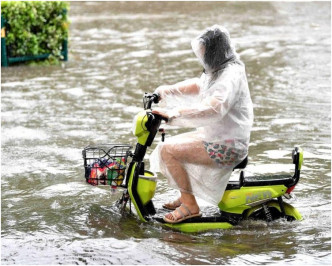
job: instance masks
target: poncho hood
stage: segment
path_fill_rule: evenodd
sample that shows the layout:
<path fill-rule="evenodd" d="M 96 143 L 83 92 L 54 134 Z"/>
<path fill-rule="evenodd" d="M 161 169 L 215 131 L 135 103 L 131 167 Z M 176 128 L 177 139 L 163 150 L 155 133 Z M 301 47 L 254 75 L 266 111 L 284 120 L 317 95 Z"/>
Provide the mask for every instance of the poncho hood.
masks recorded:
<path fill-rule="evenodd" d="M 215 25 L 211 27 L 206 29 L 205 31 L 191 41 L 192 48 L 195 54 L 204 68 L 204 73 L 213 73 L 225 68 L 228 64 L 237 60 L 238 56 L 231 42 L 230 35 L 226 28 L 218 25 Z"/>

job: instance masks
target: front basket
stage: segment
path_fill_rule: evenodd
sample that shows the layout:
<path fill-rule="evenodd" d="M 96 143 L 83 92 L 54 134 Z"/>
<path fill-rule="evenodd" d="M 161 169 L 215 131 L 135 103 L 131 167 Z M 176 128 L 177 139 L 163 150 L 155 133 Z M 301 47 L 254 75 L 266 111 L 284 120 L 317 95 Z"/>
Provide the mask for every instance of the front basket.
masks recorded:
<path fill-rule="evenodd" d="M 117 187 L 122 185 L 125 175 L 127 164 L 127 159 L 131 154 L 131 150 L 132 146 L 128 145 L 120 144 L 102 144 L 97 146 L 89 146 L 85 148 L 82 152 L 84 162 L 85 174 L 85 178 L 88 183 L 92 185 L 109 185 L 113 187 Z"/>

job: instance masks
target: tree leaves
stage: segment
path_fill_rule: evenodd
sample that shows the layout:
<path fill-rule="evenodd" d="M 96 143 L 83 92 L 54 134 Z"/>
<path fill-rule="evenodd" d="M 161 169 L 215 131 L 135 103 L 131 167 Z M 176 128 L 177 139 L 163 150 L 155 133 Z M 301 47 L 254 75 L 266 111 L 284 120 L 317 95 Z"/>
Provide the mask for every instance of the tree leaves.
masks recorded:
<path fill-rule="evenodd" d="M 9 56 L 11 57 L 31 55 L 37 55 L 49 53 L 53 57 L 61 59 L 62 42 L 68 38 L 68 28 L 67 11 L 70 5 L 66 2 L 58 1 L 3 1 L 1 4 L 1 14 L 7 22 L 6 33 L 6 43 L 9 47 Z"/>

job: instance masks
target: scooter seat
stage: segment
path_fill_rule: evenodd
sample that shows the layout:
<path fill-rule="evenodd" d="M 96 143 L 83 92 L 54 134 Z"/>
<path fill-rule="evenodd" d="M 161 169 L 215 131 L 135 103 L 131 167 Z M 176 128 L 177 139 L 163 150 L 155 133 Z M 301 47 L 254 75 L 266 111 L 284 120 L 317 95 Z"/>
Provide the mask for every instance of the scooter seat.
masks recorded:
<path fill-rule="evenodd" d="M 249 156 L 245 157 L 245 159 L 233 168 L 233 172 L 235 169 L 244 169 L 247 165 L 248 161 L 248 157 Z"/>
<path fill-rule="evenodd" d="M 288 175 L 264 175 L 260 176 L 253 176 L 243 177 L 242 186 L 246 187 L 251 186 L 263 186 L 280 185 L 284 185 L 288 187 L 290 185 L 294 182 L 292 176 Z"/>
<path fill-rule="evenodd" d="M 289 187 L 294 183 L 294 179 L 292 176 L 288 175 L 269 175 L 255 176 L 251 176 L 245 177 L 244 173 L 245 172 L 241 171 L 239 180 L 236 181 L 234 180 L 229 181 L 226 187 L 226 190 L 230 190 L 239 189 L 242 187 L 261 186 L 283 185 L 287 186 L 285 187 Z"/>

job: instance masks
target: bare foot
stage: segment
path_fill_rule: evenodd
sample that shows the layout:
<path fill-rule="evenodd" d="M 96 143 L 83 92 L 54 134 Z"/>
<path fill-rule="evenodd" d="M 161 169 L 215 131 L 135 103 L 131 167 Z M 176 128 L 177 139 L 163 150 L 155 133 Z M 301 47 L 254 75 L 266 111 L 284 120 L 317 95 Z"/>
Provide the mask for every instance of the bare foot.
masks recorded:
<path fill-rule="evenodd" d="M 166 203 L 163 205 L 163 208 L 171 210 L 175 210 L 176 208 L 181 206 L 181 202 L 179 197 L 178 199 L 172 202 Z"/>

